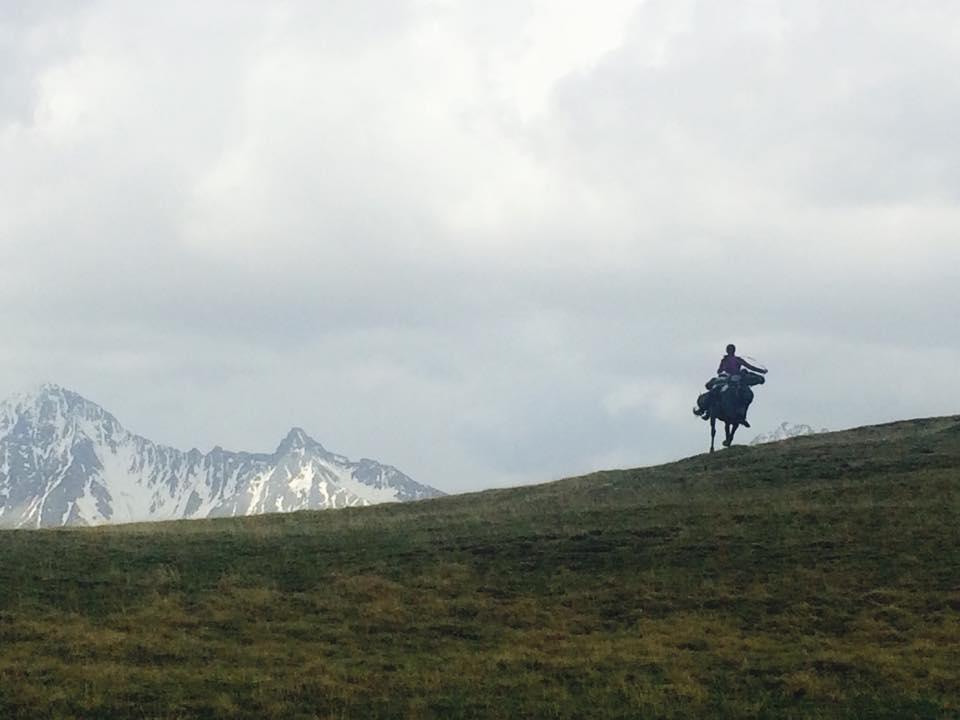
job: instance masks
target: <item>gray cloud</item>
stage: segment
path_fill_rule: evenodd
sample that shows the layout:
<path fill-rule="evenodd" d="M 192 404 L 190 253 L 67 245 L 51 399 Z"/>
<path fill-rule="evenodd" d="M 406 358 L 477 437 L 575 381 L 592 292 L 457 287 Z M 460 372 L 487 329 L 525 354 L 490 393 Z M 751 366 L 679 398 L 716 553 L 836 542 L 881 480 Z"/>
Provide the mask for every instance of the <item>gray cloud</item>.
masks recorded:
<path fill-rule="evenodd" d="M 473 4 L 442 0 L 401 2 L 173 4 L 148 8 L 104 0 L 82 4 L 41 4 L 0 18 L 0 159 L 0 314 L 8 341 L 0 351 L 3 393 L 47 378 L 71 386 L 109 407 L 133 430 L 170 444 L 268 449 L 295 423 L 341 453 L 373 455 L 447 491 L 540 480 L 610 465 L 654 462 L 701 450 L 704 431 L 688 410 L 729 339 L 773 368 L 752 415 L 761 430 L 785 419 L 830 427 L 957 411 L 954 375 L 960 355 L 955 306 L 960 267 L 956 121 L 959 12 L 948 2 L 821 3 L 762 0 L 730 4 L 613 0 L 586 8 L 569 1 Z"/>

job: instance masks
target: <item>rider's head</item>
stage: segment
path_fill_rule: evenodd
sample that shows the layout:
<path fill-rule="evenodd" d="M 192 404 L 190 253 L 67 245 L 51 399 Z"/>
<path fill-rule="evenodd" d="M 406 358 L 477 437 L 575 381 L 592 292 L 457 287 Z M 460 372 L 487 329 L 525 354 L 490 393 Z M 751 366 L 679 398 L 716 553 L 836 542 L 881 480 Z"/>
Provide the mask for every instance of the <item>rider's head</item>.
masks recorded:
<path fill-rule="evenodd" d="M 726 347 L 726 351 L 728 355 L 733 355 L 736 351 L 736 346 L 732 344 L 728 344 Z"/>

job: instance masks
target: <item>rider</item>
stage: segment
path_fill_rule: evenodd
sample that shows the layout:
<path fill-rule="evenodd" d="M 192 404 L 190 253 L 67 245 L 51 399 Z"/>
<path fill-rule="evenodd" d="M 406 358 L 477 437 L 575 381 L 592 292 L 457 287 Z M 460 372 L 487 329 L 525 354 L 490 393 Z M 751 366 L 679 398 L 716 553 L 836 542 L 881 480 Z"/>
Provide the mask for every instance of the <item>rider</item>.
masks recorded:
<path fill-rule="evenodd" d="M 767 370 L 755 366 L 736 355 L 736 347 L 732 344 L 728 344 L 726 348 L 726 354 L 721 360 L 718 369 L 718 375 L 725 374 L 731 379 L 739 379 L 742 367 L 750 370 L 762 374 L 766 374 Z"/>
<path fill-rule="evenodd" d="M 711 402 L 715 401 L 720 390 L 720 386 L 726 382 L 739 383 L 742 369 L 747 369 L 762 374 L 766 374 L 767 370 L 753 365 L 736 355 L 736 346 L 729 343 L 726 348 L 726 355 L 721 359 L 717 373 L 722 382 L 716 379 L 706 385 L 710 391 L 710 398 Z M 707 407 L 695 411 L 696 414 L 701 415 L 706 419 L 708 416 Z M 746 409 L 740 424 L 748 428 L 752 427 L 746 419 Z"/>

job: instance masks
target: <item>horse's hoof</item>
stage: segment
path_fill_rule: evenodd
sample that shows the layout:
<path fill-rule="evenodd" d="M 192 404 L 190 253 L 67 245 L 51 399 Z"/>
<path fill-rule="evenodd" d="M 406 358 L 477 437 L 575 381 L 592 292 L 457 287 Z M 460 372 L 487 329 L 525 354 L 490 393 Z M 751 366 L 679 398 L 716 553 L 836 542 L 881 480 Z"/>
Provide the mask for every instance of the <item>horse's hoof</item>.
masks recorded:
<path fill-rule="evenodd" d="M 721 444 L 725 447 L 730 447 L 731 443 L 731 441 L 725 440 Z"/>

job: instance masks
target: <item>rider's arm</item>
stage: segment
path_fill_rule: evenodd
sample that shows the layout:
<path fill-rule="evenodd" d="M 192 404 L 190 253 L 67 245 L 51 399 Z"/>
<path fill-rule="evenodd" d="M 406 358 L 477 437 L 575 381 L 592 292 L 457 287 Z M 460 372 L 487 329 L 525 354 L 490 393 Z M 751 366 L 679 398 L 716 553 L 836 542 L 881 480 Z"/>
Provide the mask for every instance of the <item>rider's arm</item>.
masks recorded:
<path fill-rule="evenodd" d="M 741 359 L 742 365 L 752 371 L 757 372 L 763 374 L 767 372 L 765 369 L 757 367 L 744 360 Z"/>

